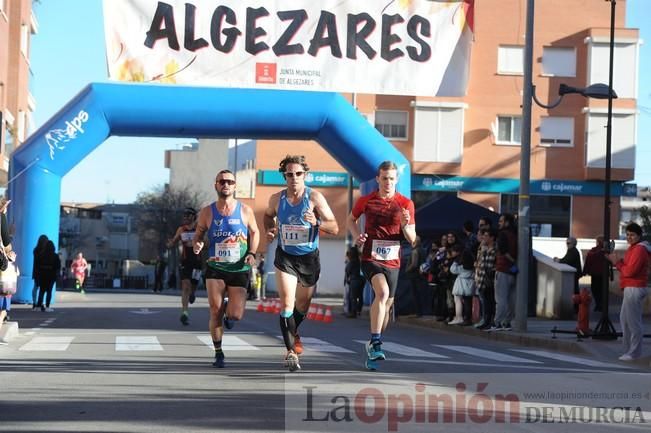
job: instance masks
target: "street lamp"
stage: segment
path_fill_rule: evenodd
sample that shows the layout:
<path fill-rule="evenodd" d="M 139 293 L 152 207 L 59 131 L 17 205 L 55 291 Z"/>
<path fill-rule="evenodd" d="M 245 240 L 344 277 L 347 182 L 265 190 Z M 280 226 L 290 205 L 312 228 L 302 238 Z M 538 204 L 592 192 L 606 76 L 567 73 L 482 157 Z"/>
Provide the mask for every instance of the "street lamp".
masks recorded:
<path fill-rule="evenodd" d="M 617 94 L 614 90 L 610 91 L 611 86 L 601 83 L 593 84 L 585 88 L 578 88 L 569 86 L 565 84 L 560 84 L 558 93 L 559 97 L 554 103 L 547 105 L 541 102 L 537 97 L 535 91 L 536 86 L 532 84 L 532 96 L 537 105 L 541 106 L 542 108 L 551 109 L 557 107 L 561 102 L 564 96 L 568 94 L 578 94 L 588 98 L 599 99 L 617 98 Z"/>
<path fill-rule="evenodd" d="M 604 246 L 610 251 L 610 232 L 611 210 L 610 189 L 611 175 L 612 133 L 612 99 L 617 96 L 612 91 L 608 96 L 608 106 L 606 134 L 607 132 L 606 149 L 605 174 L 604 209 Z M 609 285 L 611 269 L 610 261 L 604 260 L 604 273 L 602 291 L 602 316 L 593 333 L 593 338 L 608 340 L 613 340 L 617 338 L 617 334 L 609 318 L 608 312 L 609 302 Z M 614 51 L 614 32 L 615 22 L 616 0 L 606 0 L 611 2 L 610 21 L 609 64 L 609 88 L 613 89 Z"/>
<path fill-rule="evenodd" d="M 613 84 L 614 32 L 616 0 L 605 0 L 611 2 L 609 85 L 600 83 L 591 85 L 585 88 L 577 88 L 561 84 L 559 88 L 559 97 L 554 103 L 547 105 L 539 101 L 535 94 L 535 87 L 533 83 L 533 48 L 535 0 L 527 0 L 524 60 L 524 84 L 522 111 L 520 182 L 518 201 L 518 249 L 517 266 L 519 270 L 516 285 L 516 314 L 515 330 L 522 332 L 527 331 L 529 270 L 530 241 L 530 187 L 531 125 L 532 100 L 543 108 L 550 109 L 559 105 L 565 94 L 579 94 L 585 97 L 599 99 L 608 99 L 608 109 L 604 198 L 604 245 L 610 245 L 610 203 L 612 119 L 612 99 L 617 98 Z M 602 291 L 602 317 L 593 334 L 595 338 L 612 339 L 616 338 L 615 330 L 608 317 L 608 292 L 610 265 L 607 261 L 604 265 L 606 271 Z"/>

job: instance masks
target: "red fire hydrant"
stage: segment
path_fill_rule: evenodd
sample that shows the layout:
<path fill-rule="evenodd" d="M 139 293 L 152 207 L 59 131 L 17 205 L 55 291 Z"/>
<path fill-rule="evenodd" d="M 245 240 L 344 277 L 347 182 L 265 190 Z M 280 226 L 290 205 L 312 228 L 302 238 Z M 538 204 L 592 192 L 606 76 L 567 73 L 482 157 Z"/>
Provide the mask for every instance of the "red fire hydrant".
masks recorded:
<path fill-rule="evenodd" d="M 575 294 L 572 299 L 574 304 L 578 304 L 579 307 L 578 312 L 577 324 L 576 331 L 582 335 L 590 333 L 589 322 L 589 314 L 590 306 L 592 298 L 590 293 L 587 288 L 583 287 L 579 294 Z"/>

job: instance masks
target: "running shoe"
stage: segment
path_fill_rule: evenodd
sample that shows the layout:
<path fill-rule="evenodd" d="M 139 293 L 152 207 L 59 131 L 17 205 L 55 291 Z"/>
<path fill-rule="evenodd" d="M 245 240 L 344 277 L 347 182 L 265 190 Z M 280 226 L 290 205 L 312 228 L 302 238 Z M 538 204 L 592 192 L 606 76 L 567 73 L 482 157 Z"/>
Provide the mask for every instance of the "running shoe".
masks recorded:
<path fill-rule="evenodd" d="M 372 361 L 385 360 L 386 356 L 382 350 L 381 345 L 382 343 L 378 341 L 372 342 L 367 343 L 366 347 L 367 351 L 368 359 Z"/>
<path fill-rule="evenodd" d="M 189 325 L 189 319 L 188 314 L 184 312 L 181 316 L 180 319 L 181 323 L 184 325 Z"/>
<path fill-rule="evenodd" d="M 295 339 L 294 347 L 297 355 L 302 355 L 304 348 L 301 340 L 299 335 L 297 334 L 296 333 L 294 337 Z"/>
<path fill-rule="evenodd" d="M 375 371 L 378 369 L 378 365 L 377 361 L 373 360 L 367 358 L 365 362 L 365 368 L 370 371 Z"/>
<path fill-rule="evenodd" d="M 195 302 L 196 298 L 194 291 L 190 294 L 189 299 L 189 304 L 193 304 Z"/>
<path fill-rule="evenodd" d="M 296 353 L 292 351 L 288 351 L 288 352 L 285 358 L 285 365 L 289 370 L 290 372 L 294 372 L 301 369 L 300 368 L 299 359 L 297 354 Z"/>
<path fill-rule="evenodd" d="M 225 366 L 225 357 L 223 352 L 216 352 L 215 355 L 215 360 L 212 365 L 217 368 L 224 368 Z"/>

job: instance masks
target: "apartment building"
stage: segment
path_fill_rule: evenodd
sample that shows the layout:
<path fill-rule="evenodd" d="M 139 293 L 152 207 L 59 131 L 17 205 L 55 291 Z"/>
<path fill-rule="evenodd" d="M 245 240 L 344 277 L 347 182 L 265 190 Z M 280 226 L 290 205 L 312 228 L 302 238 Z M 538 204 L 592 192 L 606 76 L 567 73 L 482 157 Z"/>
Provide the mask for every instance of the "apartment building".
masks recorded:
<path fill-rule="evenodd" d="M 30 66 L 29 62 L 31 37 L 38 31 L 38 24 L 32 10 L 32 0 L 0 0 L 0 188 L 5 189 L 8 179 L 9 159 L 14 149 L 21 145 L 29 134 L 33 124 L 32 115 L 36 107 L 36 103 L 29 89 L 30 77 Z"/>
<path fill-rule="evenodd" d="M 474 33 L 467 96 L 446 98 L 358 94 L 347 95 L 356 108 L 412 162 L 412 195 L 421 203 L 438 194 L 453 194 L 499 212 L 517 212 L 517 195 L 519 186 L 521 113 L 522 95 L 524 87 L 523 70 L 526 0 L 483 0 L 475 2 Z M 591 238 L 603 231 L 603 224 L 607 102 L 568 94 L 556 108 L 548 110 L 534 104 L 532 116 L 531 161 L 531 222 L 534 235 Z M 548 105 L 556 100 L 560 83 L 576 87 L 608 82 L 610 15 L 610 2 L 590 0 L 547 0 L 536 2 L 533 77 L 537 98 Z M 246 144 L 254 147 L 256 182 L 246 189 L 261 226 L 261 217 L 270 196 L 285 184 L 277 171 L 279 161 L 287 154 L 305 154 L 312 171 L 307 183 L 320 188 L 332 207 L 341 228 L 339 237 L 323 239 L 324 256 L 337 269 L 343 262 L 343 240 L 349 203 L 347 191 L 348 174 L 318 143 L 311 141 L 258 140 Z M 614 88 L 618 96 L 613 105 L 612 142 L 612 233 L 617 233 L 621 196 L 636 194 L 636 187 L 626 183 L 634 178 L 637 113 L 636 99 L 639 69 L 639 31 L 625 27 L 626 0 L 616 2 Z M 236 167 L 238 173 L 250 171 L 251 160 L 234 164 L 232 153 L 225 162 L 223 144 L 219 160 L 213 160 L 214 173 L 227 166 Z M 172 163 L 168 165 L 175 180 L 193 178 L 191 168 Z M 339 287 L 341 275 L 326 275 Z"/>

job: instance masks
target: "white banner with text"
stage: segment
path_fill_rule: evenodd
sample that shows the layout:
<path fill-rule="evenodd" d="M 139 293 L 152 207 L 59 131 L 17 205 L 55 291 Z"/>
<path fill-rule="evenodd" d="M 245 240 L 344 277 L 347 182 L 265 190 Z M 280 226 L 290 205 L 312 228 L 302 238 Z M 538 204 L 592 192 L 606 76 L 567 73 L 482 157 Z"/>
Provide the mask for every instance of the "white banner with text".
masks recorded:
<path fill-rule="evenodd" d="M 466 90 L 473 33 L 473 0 L 353 0 L 239 0 L 235 1 L 179 0 L 158 1 L 146 0 L 104 0 L 104 13 L 107 59 L 110 78 L 118 81 L 163 83 L 204 86 L 347 92 L 427 96 L 463 96 Z"/>

